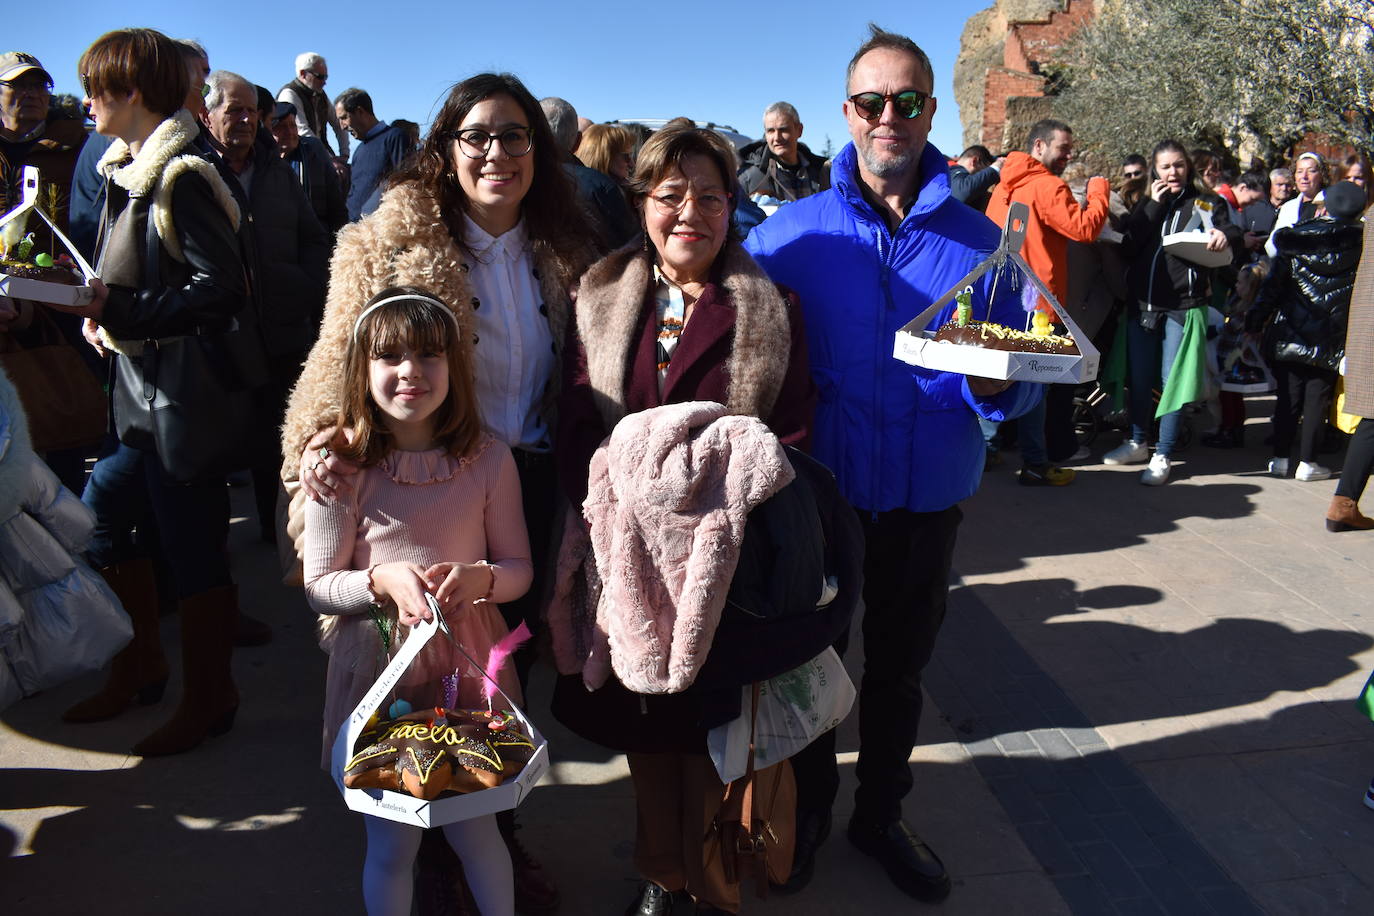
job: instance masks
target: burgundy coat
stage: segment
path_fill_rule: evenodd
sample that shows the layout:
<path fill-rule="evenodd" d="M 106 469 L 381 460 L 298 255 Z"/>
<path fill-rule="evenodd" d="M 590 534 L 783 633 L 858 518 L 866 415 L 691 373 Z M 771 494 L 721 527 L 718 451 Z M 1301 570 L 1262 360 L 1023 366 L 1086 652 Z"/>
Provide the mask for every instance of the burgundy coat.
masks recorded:
<path fill-rule="evenodd" d="M 658 385 L 656 312 L 653 290 L 647 289 L 628 370 L 626 412 L 636 412 L 658 406 L 695 400 L 728 401 L 728 368 L 736 310 L 717 281 L 706 284 L 677 343 L 661 396 Z M 593 401 L 587 371 L 587 357 L 574 320 L 569 322 L 571 359 L 565 361 L 565 382 L 559 409 L 556 461 L 563 489 L 575 507 L 585 499 L 591 457 L 610 432 Z M 800 306 L 796 294 L 783 289 L 788 305 L 791 336 L 788 369 L 771 416 L 762 418 L 783 443 L 808 452 L 816 391 L 810 375 Z"/>

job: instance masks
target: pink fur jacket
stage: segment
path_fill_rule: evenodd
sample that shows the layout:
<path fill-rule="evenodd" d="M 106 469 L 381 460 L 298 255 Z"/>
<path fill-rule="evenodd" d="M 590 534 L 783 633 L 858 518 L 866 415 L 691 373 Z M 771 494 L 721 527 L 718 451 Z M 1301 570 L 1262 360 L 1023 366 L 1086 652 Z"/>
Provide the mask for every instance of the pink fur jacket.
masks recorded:
<path fill-rule="evenodd" d="M 776 436 L 758 418 L 732 415 L 720 403 L 701 401 L 660 406 L 624 417 L 592 459 L 588 495 L 582 510 L 591 535 L 571 517 L 560 555 L 555 594 L 548 619 L 559 669 L 564 674 L 582 673 L 585 685 L 594 690 L 605 683 L 611 669 L 628 690 L 649 694 L 677 693 L 689 687 L 707 658 L 736 567 L 748 512 L 793 480 L 794 472 Z M 586 563 L 586 591 L 581 591 L 580 570 L 589 554 L 594 563 Z"/>

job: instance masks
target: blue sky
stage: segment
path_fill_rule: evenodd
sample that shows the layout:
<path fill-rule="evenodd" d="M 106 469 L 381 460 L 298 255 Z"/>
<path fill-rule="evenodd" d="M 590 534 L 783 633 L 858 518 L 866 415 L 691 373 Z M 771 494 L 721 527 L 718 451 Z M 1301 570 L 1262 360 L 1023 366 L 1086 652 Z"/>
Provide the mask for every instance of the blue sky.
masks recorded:
<path fill-rule="evenodd" d="M 8 26 L 1 44 L 37 55 L 54 76 L 58 91 L 78 92 L 74 61 L 91 41 L 110 28 L 148 25 L 175 37 L 195 37 L 209 48 L 212 66 L 236 71 L 274 91 L 291 78 L 296 53 L 316 50 L 330 61 L 329 95 L 355 85 L 370 91 L 380 118 L 406 117 L 425 125 L 451 83 L 490 68 L 517 73 L 536 96 L 560 95 L 591 119 L 686 116 L 730 125 L 757 138 L 763 109 L 780 98 L 796 104 L 805 126 L 803 141 L 819 152 L 828 134 L 837 150 L 849 139 L 841 112 L 844 68 L 871 21 L 914 38 L 933 59 L 938 106 L 931 140 L 950 156 L 959 153 L 961 136 L 951 77 L 964 21 L 992 0 L 924 4 L 878 0 L 856 5 L 801 0 L 748 4 L 703 0 L 684 3 L 639 2 L 546 3 L 540 2 L 448 3 L 249 0 L 227 3 L 96 3 L 58 0 Z"/>

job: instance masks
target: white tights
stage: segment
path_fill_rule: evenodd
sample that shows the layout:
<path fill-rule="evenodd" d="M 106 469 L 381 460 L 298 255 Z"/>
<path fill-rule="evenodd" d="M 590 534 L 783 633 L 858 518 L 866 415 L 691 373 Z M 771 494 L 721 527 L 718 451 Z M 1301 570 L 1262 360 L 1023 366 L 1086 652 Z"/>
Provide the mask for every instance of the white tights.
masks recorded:
<path fill-rule="evenodd" d="M 413 868 L 423 831 L 418 827 L 364 815 L 367 837 L 367 846 L 363 877 L 364 900 L 368 916 L 410 916 L 414 882 Z M 512 916 L 514 895 L 512 866 L 509 854 L 493 815 L 448 824 L 442 828 L 448 842 L 462 862 L 467 883 L 483 916 Z"/>

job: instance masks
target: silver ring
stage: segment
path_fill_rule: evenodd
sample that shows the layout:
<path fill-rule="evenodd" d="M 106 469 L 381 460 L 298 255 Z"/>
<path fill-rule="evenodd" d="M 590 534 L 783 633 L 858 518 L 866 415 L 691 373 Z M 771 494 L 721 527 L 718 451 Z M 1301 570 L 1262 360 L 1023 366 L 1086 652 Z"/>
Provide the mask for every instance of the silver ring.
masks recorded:
<path fill-rule="evenodd" d="M 328 447 L 325 446 L 320 448 L 318 452 L 319 456 L 322 461 L 328 459 L 331 453 Z"/>

